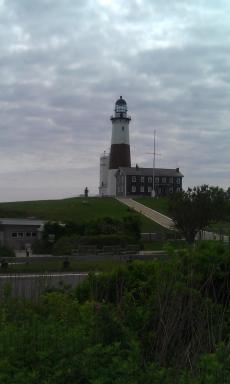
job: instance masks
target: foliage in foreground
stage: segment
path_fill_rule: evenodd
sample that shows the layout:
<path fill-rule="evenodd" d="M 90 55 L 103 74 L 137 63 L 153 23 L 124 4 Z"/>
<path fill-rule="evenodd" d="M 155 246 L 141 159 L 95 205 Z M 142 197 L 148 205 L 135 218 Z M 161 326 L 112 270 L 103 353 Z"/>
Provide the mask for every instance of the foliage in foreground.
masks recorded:
<path fill-rule="evenodd" d="M 116 383 L 123 384 L 226 384 L 230 382 L 230 344 L 229 340 L 230 308 L 229 277 L 230 265 L 229 248 L 221 245 L 206 246 L 202 244 L 198 249 L 181 251 L 168 262 L 134 263 L 107 274 L 93 275 L 73 292 L 59 291 L 48 292 L 40 297 L 39 301 L 33 303 L 12 300 L 7 289 L 0 311 L 0 382 L 6 384 L 62 384 L 66 382 L 73 384 L 83 383 L 102 384 Z"/>

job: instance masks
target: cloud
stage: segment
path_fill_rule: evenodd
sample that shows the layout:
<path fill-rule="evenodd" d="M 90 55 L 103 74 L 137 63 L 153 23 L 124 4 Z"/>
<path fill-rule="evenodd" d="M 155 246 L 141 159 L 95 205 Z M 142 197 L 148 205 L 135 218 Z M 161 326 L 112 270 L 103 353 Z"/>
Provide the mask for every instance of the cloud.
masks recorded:
<path fill-rule="evenodd" d="M 121 95 L 125 96 L 132 119 L 130 126 L 131 149 L 133 162 L 151 166 L 151 156 L 145 154 L 151 151 L 153 143 L 153 129 L 157 129 L 157 150 L 162 154 L 157 161 L 160 166 L 175 167 L 179 165 L 185 176 L 184 181 L 185 185 L 209 183 L 227 187 L 229 183 L 229 106 L 230 102 L 229 15 L 229 1 L 188 1 L 174 0 L 167 2 L 148 0 L 107 1 L 97 0 L 19 0 L 0 1 L 0 41 L 1 45 L 0 66 L 1 70 L 0 87 L 1 126 L 0 131 L 0 172 L 2 179 L 0 200 L 39 197 L 55 197 L 81 191 L 83 185 L 89 185 L 91 193 L 97 193 L 100 153 L 109 148 L 111 135 L 110 116 L 113 112 L 115 100 Z M 21 180 L 26 179 L 32 182 L 21 190 Z M 57 193 L 61 181 L 66 185 Z"/>

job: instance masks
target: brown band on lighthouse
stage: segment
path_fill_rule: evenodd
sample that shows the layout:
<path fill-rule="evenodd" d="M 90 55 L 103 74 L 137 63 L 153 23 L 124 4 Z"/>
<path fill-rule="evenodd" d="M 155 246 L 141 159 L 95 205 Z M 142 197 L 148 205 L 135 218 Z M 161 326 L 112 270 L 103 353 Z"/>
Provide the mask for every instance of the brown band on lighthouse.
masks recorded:
<path fill-rule="evenodd" d="M 109 169 L 117 169 L 120 167 L 130 167 L 131 165 L 130 150 L 130 146 L 127 144 L 112 144 L 111 147 L 110 154 Z"/>

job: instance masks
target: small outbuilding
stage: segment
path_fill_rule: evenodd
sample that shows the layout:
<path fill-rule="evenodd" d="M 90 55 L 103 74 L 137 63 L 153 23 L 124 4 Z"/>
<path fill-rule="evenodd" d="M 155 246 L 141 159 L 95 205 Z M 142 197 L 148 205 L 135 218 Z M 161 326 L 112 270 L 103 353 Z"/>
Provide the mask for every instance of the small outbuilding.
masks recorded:
<path fill-rule="evenodd" d="M 45 221 L 40 220 L 36 219 L 30 219 L 8 218 L 0 218 L 0 245 L 9 247 L 14 249 L 21 250 L 26 248 L 30 248 L 31 245 L 37 240 L 41 238 L 41 234 Z"/>

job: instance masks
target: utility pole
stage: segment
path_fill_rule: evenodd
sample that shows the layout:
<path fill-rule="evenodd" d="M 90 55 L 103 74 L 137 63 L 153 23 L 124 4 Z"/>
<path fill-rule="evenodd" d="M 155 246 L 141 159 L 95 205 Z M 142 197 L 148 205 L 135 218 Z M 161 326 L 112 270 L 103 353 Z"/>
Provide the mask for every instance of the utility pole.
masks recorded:
<path fill-rule="evenodd" d="M 156 196 L 155 187 L 155 161 L 156 155 L 159 155 L 160 157 L 160 154 L 156 153 L 156 131 L 154 128 L 154 151 L 146 154 L 150 154 L 153 155 L 153 164 L 152 179 L 153 179 L 152 182 L 152 188 L 151 197 L 155 198 L 154 197 Z"/>
<path fill-rule="evenodd" d="M 154 198 L 155 196 L 155 156 L 156 154 L 155 149 L 155 145 L 156 131 L 154 128 L 154 144 L 153 159 L 153 184 L 151 196 Z"/>

